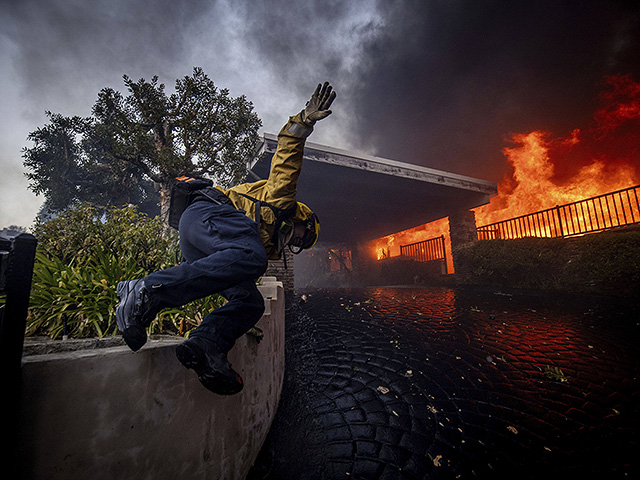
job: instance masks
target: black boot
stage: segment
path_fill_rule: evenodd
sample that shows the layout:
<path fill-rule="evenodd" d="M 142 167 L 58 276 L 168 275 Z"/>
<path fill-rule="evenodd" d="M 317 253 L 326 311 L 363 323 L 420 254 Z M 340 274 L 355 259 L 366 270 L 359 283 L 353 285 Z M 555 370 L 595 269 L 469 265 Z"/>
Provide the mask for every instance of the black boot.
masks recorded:
<path fill-rule="evenodd" d="M 123 281 L 118 283 L 117 288 L 117 296 L 120 300 L 120 304 L 116 308 L 116 319 L 117 325 L 122 334 L 123 338 L 127 344 L 133 351 L 137 351 L 146 343 L 147 339 L 146 329 L 154 318 L 156 312 L 152 310 L 150 300 L 142 278 L 137 280 Z"/>
<path fill-rule="evenodd" d="M 193 337 L 176 346 L 176 354 L 179 360 L 186 368 L 194 369 L 200 381 L 204 387 L 213 392 L 222 395 L 231 395 L 239 393 L 243 387 L 243 381 L 240 375 L 233 369 L 228 361 L 226 353 L 219 350 L 214 342 L 198 337 Z"/>

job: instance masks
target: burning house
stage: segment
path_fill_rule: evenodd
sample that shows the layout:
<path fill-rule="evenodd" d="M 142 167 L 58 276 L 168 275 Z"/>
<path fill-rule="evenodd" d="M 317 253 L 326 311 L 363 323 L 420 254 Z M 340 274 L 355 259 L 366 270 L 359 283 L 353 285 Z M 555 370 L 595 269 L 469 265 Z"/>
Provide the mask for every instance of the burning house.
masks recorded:
<path fill-rule="evenodd" d="M 549 132 L 539 131 L 513 135 L 510 146 L 502 150 L 511 168 L 511 173 L 498 184 L 498 193 L 489 203 L 473 209 L 480 239 L 502 239 L 532 237 L 569 237 L 640 224 L 640 150 L 640 86 L 629 75 L 606 78 L 600 97 L 600 108 L 596 111 L 590 124 L 583 128 L 576 128 L 567 136 L 556 138 Z M 449 271 L 453 271 L 448 220 L 443 219 L 379 238 L 375 244 L 380 257 L 401 255 L 404 247 L 423 243 L 442 236 L 446 249 Z"/>
<path fill-rule="evenodd" d="M 382 236 L 446 217 L 465 218 L 470 215 L 469 209 L 486 204 L 497 191 L 495 183 L 411 164 L 311 143 L 306 143 L 303 172 L 298 183 L 298 198 L 312 207 L 321 220 L 321 247 L 296 260 L 305 265 L 304 271 L 311 272 L 338 270 L 349 271 L 355 266 L 361 266 L 379 260 L 381 253 L 373 241 Z M 259 151 L 251 166 L 253 178 L 267 178 L 270 161 L 278 143 L 275 135 L 265 134 Z M 470 228 L 464 221 L 453 223 L 452 230 Z M 305 274 L 299 267 L 295 274 Z"/>
<path fill-rule="evenodd" d="M 504 239 L 530 237 L 569 237 L 640 224 L 640 85 L 627 75 L 608 77 L 603 84 L 599 106 L 589 125 L 574 129 L 567 135 L 556 137 L 550 132 L 540 130 L 512 135 L 508 146 L 502 152 L 511 170 L 498 185 L 491 182 L 411 164 L 310 143 L 306 145 L 304 172 L 299 181 L 299 198 L 313 207 L 321 218 L 323 247 L 298 260 L 308 276 L 316 278 L 327 272 L 344 272 L 348 275 L 355 267 L 396 258 L 408 258 L 423 262 L 436 262 L 442 274 L 456 271 L 451 247 L 480 239 Z M 250 165 L 253 178 L 266 178 L 276 143 L 275 135 L 264 134 L 261 150 Z M 296 273 L 305 276 L 301 268 Z"/>

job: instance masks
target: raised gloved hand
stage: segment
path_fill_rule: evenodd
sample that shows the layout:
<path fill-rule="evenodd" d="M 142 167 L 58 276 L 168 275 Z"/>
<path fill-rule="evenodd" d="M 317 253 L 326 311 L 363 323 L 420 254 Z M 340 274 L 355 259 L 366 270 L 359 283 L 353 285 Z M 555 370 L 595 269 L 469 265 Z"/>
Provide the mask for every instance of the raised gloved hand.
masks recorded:
<path fill-rule="evenodd" d="M 315 122 L 329 116 L 332 112 L 329 108 L 336 97 L 336 93 L 327 81 L 323 85 L 319 84 L 318 85 L 310 100 L 307 102 L 306 106 L 302 112 L 302 121 L 309 126 L 313 126 Z"/>

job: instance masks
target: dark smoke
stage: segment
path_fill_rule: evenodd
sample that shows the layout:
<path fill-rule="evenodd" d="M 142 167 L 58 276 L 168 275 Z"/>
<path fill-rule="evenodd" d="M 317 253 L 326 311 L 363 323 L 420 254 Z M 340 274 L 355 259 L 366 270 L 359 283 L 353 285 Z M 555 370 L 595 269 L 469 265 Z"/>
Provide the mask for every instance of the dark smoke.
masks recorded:
<path fill-rule="evenodd" d="M 289 88 L 303 97 L 308 96 L 310 85 L 313 89 L 315 82 L 328 80 L 332 82 L 340 92 L 341 102 L 348 102 L 352 93 L 348 89 L 352 82 L 351 50 L 347 44 L 360 42 L 375 35 L 380 26 L 373 22 L 360 19 L 375 16 L 375 1 L 331 1 L 315 0 L 292 3 L 287 0 L 276 0 L 268 2 L 246 4 L 242 12 L 252 34 L 250 38 L 245 39 L 267 60 L 267 65 L 274 77 L 279 79 L 284 88 Z"/>
<path fill-rule="evenodd" d="M 294 2 L 279 0 L 268 2 L 232 2 L 229 7 L 245 26 L 240 42 L 259 55 L 280 90 L 304 98 L 317 80 L 330 79 L 340 94 L 334 109 L 339 109 L 352 146 L 390 158 L 497 181 L 504 175 L 507 165 L 501 152 L 512 134 L 544 129 L 562 138 L 588 122 L 598 106 L 598 89 L 605 76 L 631 74 L 640 80 L 640 8 L 635 2 L 559 1 L 546 0 L 533 2 L 462 0 L 454 1 L 314 1 Z M 116 85 L 123 72 L 134 78 L 158 74 L 169 81 L 189 73 L 192 66 L 180 65 L 200 31 L 193 24 L 210 15 L 212 28 L 225 33 L 226 20 L 216 17 L 217 2 L 163 0 L 156 2 L 25 0 L 9 7 L 19 26 L 11 34 L 22 50 L 21 63 L 26 92 L 42 99 L 43 110 L 49 107 L 52 91 L 60 96 L 69 95 L 88 77 L 102 79 L 102 85 Z M 56 90 L 43 90 L 39 86 L 68 76 L 68 71 L 77 72 L 77 85 L 67 81 Z M 210 49 L 228 48 L 228 44 L 213 44 Z M 206 72 L 216 81 L 215 68 Z"/>
<path fill-rule="evenodd" d="M 381 156 L 497 181 L 504 175 L 507 166 L 501 152 L 511 134 L 543 129 L 561 137 L 589 122 L 598 105 L 598 92 L 605 75 L 632 74 L 640 80 L 640 7 L 630 2 L 577 2 L 557 1 L 513 2 L 464 0 L 453 2 L 443 1 L 379 2 L 387 25 L 364 49 L 361 62 L 354 76 L 357 81 L 347 93 L 354 97 L 354 108 L 358 116 L 352 123 L 354 135 L 365 145 L 374 144 Z"/>

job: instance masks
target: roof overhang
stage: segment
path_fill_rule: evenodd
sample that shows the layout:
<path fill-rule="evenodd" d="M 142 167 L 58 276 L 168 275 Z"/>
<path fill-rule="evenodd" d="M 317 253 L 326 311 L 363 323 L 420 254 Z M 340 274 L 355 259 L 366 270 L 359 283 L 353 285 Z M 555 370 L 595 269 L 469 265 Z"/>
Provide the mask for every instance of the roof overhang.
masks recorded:
<path fill-rule="evenodd" d="M 321 240 L 331 243 L 361 242 L 378 238 L 439 219 L 461 210 L 469 209 L 488 203 L 491 196 L 497 193 L 496 183 L 416 165 L 306 142 L 303 168 L 298 182 L 297 199 L 306 204 L 315 211 L 321 221 Z M 250 163 L 250 180 L 264 179 L 268 177 L 271 159 L 277 147 L 277 136 L 272 134 L 264 134 L 259 149 Z"/>

